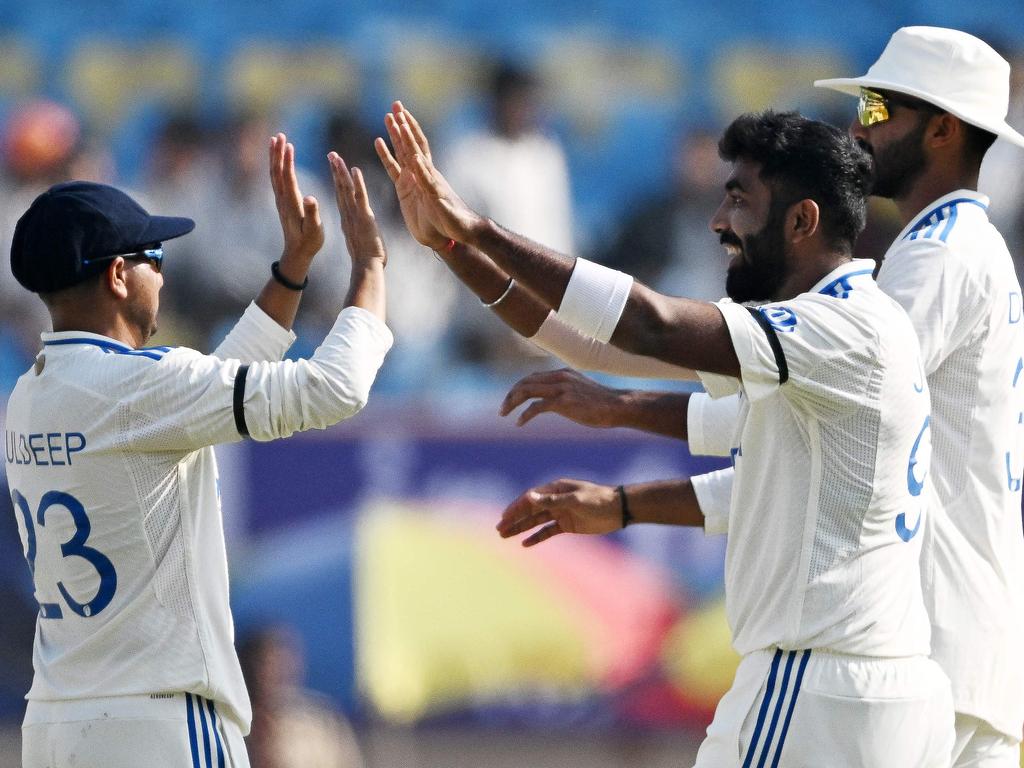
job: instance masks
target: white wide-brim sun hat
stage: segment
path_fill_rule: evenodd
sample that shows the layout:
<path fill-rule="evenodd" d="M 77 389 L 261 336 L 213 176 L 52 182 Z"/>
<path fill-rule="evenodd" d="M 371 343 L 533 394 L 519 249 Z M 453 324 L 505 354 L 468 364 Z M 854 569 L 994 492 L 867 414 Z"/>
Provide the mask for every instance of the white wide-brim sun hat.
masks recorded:
<path fill-rule="evenodd" d="M 1024 148 L 1024 136 L 1006 122 L 1009 103 L 1010 64 L 982 40 L 961 31 L 936 27 L 917 26 L 901 28 L 893 34 L 878 60 L 861 77 L 816 80 L 814 85 L 858 96 L 862 87 L 892 91 L 913 96 L 935 105 L 969 123 Z"/>

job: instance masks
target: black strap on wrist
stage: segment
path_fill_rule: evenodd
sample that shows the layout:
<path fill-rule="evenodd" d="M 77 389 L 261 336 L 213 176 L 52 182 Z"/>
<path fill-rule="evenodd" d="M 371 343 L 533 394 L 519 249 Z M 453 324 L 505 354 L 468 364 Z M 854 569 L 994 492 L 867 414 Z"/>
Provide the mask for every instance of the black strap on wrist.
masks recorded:
<path fill-rule="evenodd" d="M 309 281 L 308 274 L 301 284 L 295 283 L 283 276 L 280 270 L 280 261 L 274 261 L 271 266 L 272 275 L 275 280 L 286 288 L 293 291 L 303 291 L 308 285 Z"/>
<path fill-rule="evenodd" d="M 623 485 L 620 485 L 615 488 L 619 496 L 621 505 L 622 528 L 626 528 L 628 524 L 634 520 L 632 514 L 630 513 L 628 501 L 625 490 Z"/>

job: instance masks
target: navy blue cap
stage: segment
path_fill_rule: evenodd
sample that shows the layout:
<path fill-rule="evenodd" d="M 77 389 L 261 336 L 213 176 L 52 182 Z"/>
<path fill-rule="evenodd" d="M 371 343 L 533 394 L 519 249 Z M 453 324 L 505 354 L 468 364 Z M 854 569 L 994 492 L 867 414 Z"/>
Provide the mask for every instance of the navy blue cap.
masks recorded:
<path fill-rule="evenodd" d="M 109 262 L 95 260 L 102 257 L 134 252 L 147 245 L 179 237 L 192 231 L 196 223 L 189 218 L 152 216 L 127 194 L 111 186 L 86 181 L 72 181 L 55 185 L 37 197 L 16 224 L 11 249 L 11 266 L 14 276 L 22 286 L 33 292 L 50 292 L 70 287 L 107 268 Z"/>

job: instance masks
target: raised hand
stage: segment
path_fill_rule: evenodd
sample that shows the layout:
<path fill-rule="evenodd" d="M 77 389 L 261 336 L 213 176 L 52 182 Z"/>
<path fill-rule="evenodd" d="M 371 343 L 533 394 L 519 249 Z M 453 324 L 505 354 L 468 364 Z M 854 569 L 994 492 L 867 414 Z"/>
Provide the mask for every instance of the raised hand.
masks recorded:
<path fill-rule="evenodd" d="M 593 427 L 611 427 L 622 426 L 622 419 L 618 416 L 626 392 L 605 387 L 569 368 L 540 372 L 528 375 L 515 384 L 505 397 L 500 408 L 500 415 L 506 416 L 529 399 L 534 401 L 518 416 L 517 425 L 522 426 L 541 413 L 553 412 L 580 424 Z"/>
<path fill-rule="evenodd" d="M 341 226 L 349 253 L 353 260 L 379 260 L 383 266 L 388 261 L 384 244 L 379 232 L 374 214 L 370 205 L 364 179 L 361 171 L 357 168 L 349 169 L 342 158 L 335 151 L 328 154 L 332 174 L 338 208 L 341 215 Z"/>
<path fill-rule="evenodd" d="M 269 158 L 271 183 L 284 238 L 284 253 L 282 257 L 282 270 L 286 269 L 292 261 L 304 262 L 307 267 L 324 243 L 324 232 L 317 200 L 311 196 L 303 197 L 299 189 L 294 163 L 295 149 L 283 133 L 279 133 L 270 140 Z"/>
<path fill-rule="evenodd" d="M 376 139 L 375 148 L 389 176 L 395 184 L 404 218 L 411 233 L 420 242 L 436 250 L 445 246 L 450 239 L 465 243 L 484 219 L 461 200 L 433 164 L 427 139 L 417 121 L 399 102 L 395 102 L 392 112 L 385 117 L 385 125 L 395 150 L 395 157 L 391 155 L 382 139 Z"/>
<path fill-rule="evenodd" d="M 621 503 L 615 488 L 579 480 L 562 479 L 528 490 L 506 508 L 497 526 L 498 533 L 505 539 L 532 529 L 539 528 L 522 541 L 523 546 L 531 547 L 561 533 L 596 534 L 609 533 L 622 528 L 622 512 Z"/>

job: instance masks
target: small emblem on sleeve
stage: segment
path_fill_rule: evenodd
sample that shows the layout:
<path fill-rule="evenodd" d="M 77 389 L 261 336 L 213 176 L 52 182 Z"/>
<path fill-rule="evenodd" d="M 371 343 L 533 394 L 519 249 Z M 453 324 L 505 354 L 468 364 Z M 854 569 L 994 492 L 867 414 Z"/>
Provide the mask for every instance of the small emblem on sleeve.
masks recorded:
<path fill-rule="evenodd" d="M 774 306 L 772 307 L 765 307 L 760 310 L 769 323 L 776 331 L 785 333 L 794 331 L 798 321 L 795 312 L 789 308 L 784 306 Z"/>

